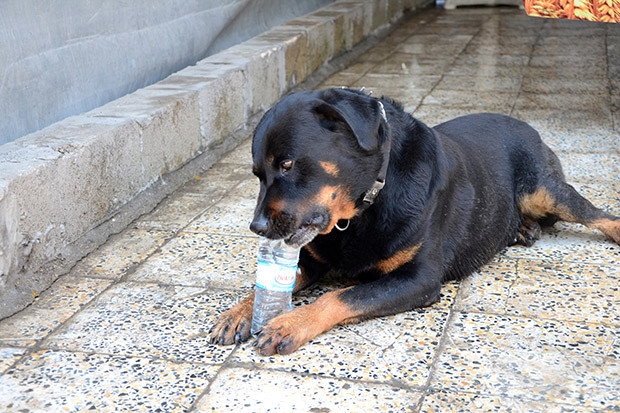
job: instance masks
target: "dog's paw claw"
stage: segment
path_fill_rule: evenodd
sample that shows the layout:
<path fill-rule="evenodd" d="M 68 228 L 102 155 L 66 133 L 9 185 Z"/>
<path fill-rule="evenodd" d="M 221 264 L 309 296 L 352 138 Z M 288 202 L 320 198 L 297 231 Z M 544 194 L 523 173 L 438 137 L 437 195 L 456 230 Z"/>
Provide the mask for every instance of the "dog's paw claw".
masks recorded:
<path fill-rule="evenodd" d="M 250 338 L 250 321 L 248 320 L 246 315 L 234 310 L 234 308 L 220 315 L 214 326 L 209 330 L 210 338 L 209 342 L 212 344 L 225 345 L 237 344 L 245 341 Z"/>

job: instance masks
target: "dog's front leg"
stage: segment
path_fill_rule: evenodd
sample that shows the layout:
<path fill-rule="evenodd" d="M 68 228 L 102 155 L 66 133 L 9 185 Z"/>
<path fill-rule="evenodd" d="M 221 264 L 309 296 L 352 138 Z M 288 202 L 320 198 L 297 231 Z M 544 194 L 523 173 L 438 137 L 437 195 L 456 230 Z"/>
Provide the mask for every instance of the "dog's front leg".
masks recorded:
<path fill-rule="evenodd" d="M 413 263 L 409 263 L 372 282 L 330 292 L 325 294 L 312 303 L 276 317 L 268 323 L 257 337 L 254 345 L 261 355 L 289 354 L 295 351 L 305 343 L 320 334 L 338 325 L 349 323 L 380 316 L 395 314 L 415 308 L 431 305 L 438 300 L 441 287 L 441 275 L 439 269 L 429 268 Z"/>
<path fill-rule="evenodd" d="M 213 344 L 227 345 L 239 343 L 246 341 L 251 336 L 250 332 L 253 312 L 254 296 L 254 292 L 251 295 L 245 298 L 228 310 L 222 313 L 210 330 L 210 342 Z M 318 273 L 306 270 L 306 268 L 310 268 L 315 269 L 309 264 L 305 266 L 300 265 L 300 269 L 297 273 L 294 294 L 312 285 L 315 281 Z"/>

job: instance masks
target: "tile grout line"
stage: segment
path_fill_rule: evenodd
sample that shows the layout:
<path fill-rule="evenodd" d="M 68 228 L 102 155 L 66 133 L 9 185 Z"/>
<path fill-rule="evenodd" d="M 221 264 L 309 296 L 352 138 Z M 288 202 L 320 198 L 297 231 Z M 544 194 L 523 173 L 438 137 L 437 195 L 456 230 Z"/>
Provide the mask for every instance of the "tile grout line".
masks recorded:
<path fill-rule="evenodd" d="M 451 304 L 449 309 L 449 313 L 443 326 L 441 335 L 432 360 L 429 367 L 428 377 L 424 386 L 422 386 L 422 393 L 419 402 L 417 412 L 420 412 L 426 398 L 432 391 L 432 382 L 438 368 L 439 361 L 445 349 L 449 336 L 449 330 L 452 325 L 457 313 L 461 312 L 454 308 L 457 301 L 457 297 L 461 289 L 461 282 L 459 282 L 457 288 L 454 300 Z"/>
<path fill-rule="evenodd" d="M 538 28 L 538 32 L 535 40 L 530 51 L 526 64 L 524 66 L 523 71 L 521 75 L 521 81 L 520 85 L 519 90 L 514 100 L 513 104 L 509 113 L 510 116 L 513 116 L 518 101 L 523 92 L 523 84 L 526 74 L 527 70 L 530 66 L 535 50 L 542 38 L 542 32 L 544 28 L 548 22 L 544 21 Z"/>
<path fill-rule="evenodd" d="M 438 86 L 444 79 L 449 68 L 453 66 L 460 56 L 464 54 L 464 53 L 467 48 L 472 42 L 483 30 L 480 27 L 471 37 L 467 43 L 463 47 L 449 62 L 445 64 L 445 67 L 436 83 L 429 90 L 419 101 L 415 108 L 411 112 L 412 116 L 424 103 L 424 100 L 433 93 Z M 435 16 L 435 22 L 439 16 Z"/>

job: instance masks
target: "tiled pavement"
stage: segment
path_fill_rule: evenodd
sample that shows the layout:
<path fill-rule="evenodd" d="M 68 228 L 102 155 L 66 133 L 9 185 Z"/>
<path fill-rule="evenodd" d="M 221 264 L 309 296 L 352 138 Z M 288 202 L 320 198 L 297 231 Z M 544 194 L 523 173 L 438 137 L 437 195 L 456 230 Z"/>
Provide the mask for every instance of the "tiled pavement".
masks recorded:
<path fill-rule="evenodd" d="M 0 323 L 0 411 L 169 411 L 448 412 L 453 411 L 570 412 L 620 411 L 620 247 L 579 225 L 557 224 L 533 248 L 510 247 L 468 280 L 446 285 L 441 302 L 429 308 L 339 328 L 317 337 L 292 356 L 259 357 L 249 344 L 221 347 L 208 344 L 207 332 L 218 313 L 252 290 L 256 239 L 247 229 L 258 185 L 250 172 L 249 141 L 109 241 L 44 292 L 31 307 Z M 569 181 L 600 206 L 620 216 L 620 25 L 535 19 L 511 8 L 472 8 L 447 12 L 431 8 L 415 15 L 352 64 L 324 81 L 323 86 L 361 87 L 398 98 L 414 115 L 431 125 L 465 113 L 494 110 L 529 121 L 563 160 Z M 330 286 L 320 285 L 298 298 L 297 305 L 311 300 Z"/>

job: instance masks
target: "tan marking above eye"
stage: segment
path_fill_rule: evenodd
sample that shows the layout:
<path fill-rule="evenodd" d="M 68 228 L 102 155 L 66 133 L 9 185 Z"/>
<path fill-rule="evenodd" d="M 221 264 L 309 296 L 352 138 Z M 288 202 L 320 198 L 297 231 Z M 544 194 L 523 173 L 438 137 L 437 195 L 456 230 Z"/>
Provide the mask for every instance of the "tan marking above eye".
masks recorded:
<path fill-rule="evenodd" d="M 339 173 L 339 169 L 337 165 L 331 162 L 327 161 L 319 161 L 319 164 L 324 171 L 329 175 L 335 177 L 337 177 Z"/>

